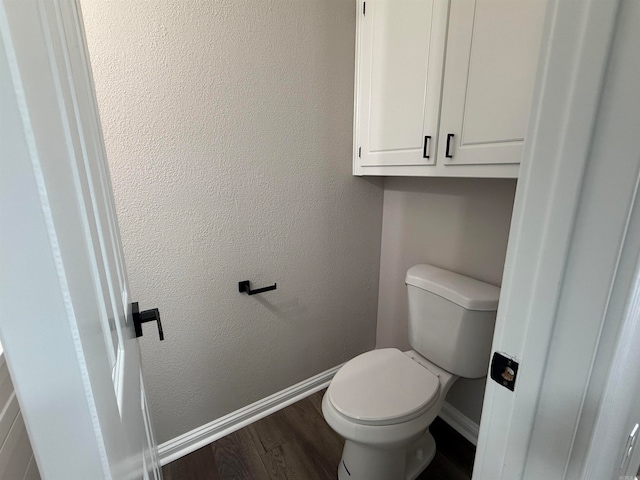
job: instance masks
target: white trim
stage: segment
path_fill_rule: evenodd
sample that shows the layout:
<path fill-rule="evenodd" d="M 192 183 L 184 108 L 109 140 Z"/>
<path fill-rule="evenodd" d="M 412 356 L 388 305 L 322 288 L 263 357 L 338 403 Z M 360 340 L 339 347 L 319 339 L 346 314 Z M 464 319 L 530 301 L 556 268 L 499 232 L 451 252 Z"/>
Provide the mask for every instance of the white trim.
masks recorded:
<path fill-rule="evenodd" d="M 333 377 L 342 365 L 338 365 L 317 375 L 242 408 L 222 417 L 183 434 L 173 439 L 159 445 L 158 449 L 161 465 L 163 466 L 223 437 L 288 406 L 328 386 Z"/>
<path fill-rule="evenodd" d="M 621 465 L 620 451 L 624 454 L 625 449 L 620 449 L 621 438 L 633 429 L 633 425 L 640 420 L 640 410 L 637 405 L 637 396 L 640 391 L 640 376 L 628 373 L 640 371 L 640 357 L 636 351 L 640 340 L 640 260 L 635 267 L 634 282 L 628 298 L 628 303 L 620 331 L 619 337 L 601 402 L 582 473 L 584 479 L 593 480 L 604 478 L 613 471 L 617 470 L 620 478 L 631 477 L 638 469 L 638 461 L 631 462 L 632 458 L 637 458 L 638 454 L 628 455 Z M 633 254 L 638 255 L 635 248 Z"/>
<path fill-rule="evenodd" d="M 634 42 L 619 42 L 618 8 L 620 1 L 587 0 L 579 2 L 550 1 L 546 40 L 539 69 L 537 93 L 516 198 L 492 351 L 504 351 L 521 362 L 515 393 L 494 382 L 487 382 L 473 480 L 551 479 L 582 479 L 583 452 L 591 435 L 591 418 L 600 406 L 599 371 L 611 364 L 598 350 L 610 344 L 612 320 L 602 321 L 611 311 L 610 299 L 625 293 L 614 283 L 629 265 L 617 262 L 621 247 L 638 248 L 625 239 L 628 211 L 632 203 L 638 169 L 637 139 L 623 127 L 637 124 L 638 109 L 631 102 L 636 96 L 619 97 L 622 92 L 634 91 L 633 75 L 620 75 L 620 65 L 627 65 L 633 54 L 620 45 L 633 48 Z M 633 375 L 624 364 L 616 367 Z M 597 449 L 597 455 L 604 457 L 603 449 Z"/>
<path fill-rule="evenodd" d="M 590 413 L 582 417 L 576 435 L 582 446 L 589 440 L 588 446 L 573 454 L 572 463 L 580 467 L 571 469 L 572 476 L 567 475 L 567 479 L 596 480 L 607 478 L 635 478 L 640 465 L 640 450 L 637 446 L 623 462 L 629 447 L 626 443 L 635 425 L 640 422 L 640 358 L 637 347 L 640 343 L 640 195 L 639 191 L 640 151 L 637 140 L 637 131 L 633 129 L 612 139 L 608 148 L 602 148 L 613 158 L 622 158 L 625 164 L 630 158 L 633 170 L 627 170 L 627 176 L 631 178 L 631 171 L 636 177 L 629 217 L 619 261 L 603 326 L 585 403 L 584 411 Z M 616 92 L 618 109 L 602 109 L 609 114 L 610 124 L 612 112 L 616 112 L 617 125 L 637 125 L 640 120 L 640 98 L 637 94 L 637 85 L 640 78 L 640 59 L 637 55 L 637 45 L 640 39 L 640 4 L 634 1 L 624 1 L 620 6 L 616 35 L 608 69 L 609 83 L 608 90 Z M 616 171 L 624 168 L 622 163 L 616 162 Z M 618 189 L 621 182 L 612 182 Z M 625 131 L 617 127 L 615 131 Z"/>
<path fill-rule="evenodd" d="M 265 417 L 282 409 L 327 387 L 336 373 L 342 366 L 342 364 L 317 375 L 213 421 L 183 434 L 159 445 L 158 450 L 161 465 L 163 466 Z M 475 446 L 477 445 L 479 425 L 470 419 L 449 403 L 445 402 L 439 414 L 440 418 Z"/>
<path fill-rule="evenodd" d="M 441 410 L 438 415 L 440 418 L 466 439 L 474 445 L 477 445 L 479 430 L 479 425 L 465 415 L 448 402 L 444 402 Z"/>

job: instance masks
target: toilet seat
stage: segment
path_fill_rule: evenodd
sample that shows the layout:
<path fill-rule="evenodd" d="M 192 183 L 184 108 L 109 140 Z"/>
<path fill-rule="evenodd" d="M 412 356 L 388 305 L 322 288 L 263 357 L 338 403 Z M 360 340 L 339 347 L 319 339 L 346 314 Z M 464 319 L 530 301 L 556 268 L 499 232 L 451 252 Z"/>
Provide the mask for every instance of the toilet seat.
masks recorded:
<path fill-rule="evenodd" d="M 332 405 L 338 412 L 356 423 L 368 425 L 388 425 L 408 421 L 422 414 L 437 401 L 440 384 L 438 377 L 400 351 L 394 348 L 387 348 L 364 353 L 346 363 L 336 374 L 329 387 L 327 394 Z"/>

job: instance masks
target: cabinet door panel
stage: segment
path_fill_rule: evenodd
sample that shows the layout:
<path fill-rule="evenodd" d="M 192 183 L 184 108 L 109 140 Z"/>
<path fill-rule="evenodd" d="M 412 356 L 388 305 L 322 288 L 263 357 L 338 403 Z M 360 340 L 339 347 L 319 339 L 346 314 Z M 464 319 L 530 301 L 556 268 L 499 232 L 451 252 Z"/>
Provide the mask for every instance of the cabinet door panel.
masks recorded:
<path fill-rule="evenodd" d="M 460 0 L 452 3 L 445 72 L 440 137 L 440 156 L 447 165 L 496 164 L 519 163 L 528 121 L 544 19 L 545 0 Z M 449 152 L 452 158 L 446 158 L 446 134 L 454 134 Z"/>
<path fill-rule="evenodd" d="M 435 159 L 444 45 L 446 30 L 447 0 L 367 0 L 365 14 L 360 13 L 358 58 L 356 139 L 361 150 L 360 165 L 370 165 L 414 165 L 433 164 Z M 426 153 L 430 158 L 424 158 L 424 144 L 426 135 L 431 136 Z"/>

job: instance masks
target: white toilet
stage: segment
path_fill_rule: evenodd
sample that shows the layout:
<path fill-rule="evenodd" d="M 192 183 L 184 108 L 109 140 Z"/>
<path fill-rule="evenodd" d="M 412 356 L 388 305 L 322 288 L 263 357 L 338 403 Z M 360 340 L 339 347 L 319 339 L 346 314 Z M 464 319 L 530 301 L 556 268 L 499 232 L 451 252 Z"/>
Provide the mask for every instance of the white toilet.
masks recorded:
<path fill-rule="evenodd" d="M 362 354 L 346 363 L 336 374 L 323 398 L 322 407 L 326 422 L 346 440 L 338 470 L 338 479 L 343 480 L 414 480 L 433 458 L 436 446 L 428 428 L 439 412 L 449 389 L 458 377 L 479 378 L 487 375 L 491 344 L 500 289 L 492 285 L 429 265 L 417 265 L 408 270 L 406 280 L 408 290 L 409 342 L 414 349 L 404 353 L 394 348 L 379 349 Z"/>

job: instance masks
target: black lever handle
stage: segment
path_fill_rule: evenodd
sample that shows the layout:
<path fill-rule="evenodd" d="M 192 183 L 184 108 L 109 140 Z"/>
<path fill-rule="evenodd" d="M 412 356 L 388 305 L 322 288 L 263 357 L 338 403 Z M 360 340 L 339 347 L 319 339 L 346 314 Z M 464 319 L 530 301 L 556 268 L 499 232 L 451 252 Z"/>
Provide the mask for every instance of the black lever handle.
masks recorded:
<path fill-rule="evenodd" d="M 431 138 L 431 136 L 425 136 L 423 150 L 423 158 L 429 159 L 430 157 L 428 154 L 428 142 Z"/>
<path fill-rule="evenodd" d="M 140 312 L 138 302 L 132 302 L 132 315 L 136 337 L 139 337 L 143 335 L 142 328 L 142 323 L 153 321 L 156 321 L 158 328 L 160 341 L 164 341 L 164 336 L 159 311 L 157 308 L 147 310 Z"/>
<path fill-rule="evenodd" d="M 277 289 L 277 284 L 274 283 L 273 285 L 265 287 L 259 289 L 251 290 L 250 284 L 250 280 L 240 281 L 238 285 L 240 293 L 247 293 L 248 295 L 252 295 L 269 291 Z"/>
<path fill-rule="evenodd" d="M 450 134 L 452 133 L 448 134 L 447 135 L 446 151 L 445 156 L 447 158 L 453 158 L 453 155 L 450 154 L 451 142 L 451 140 L 454 136 L 454 134 Z"/>

